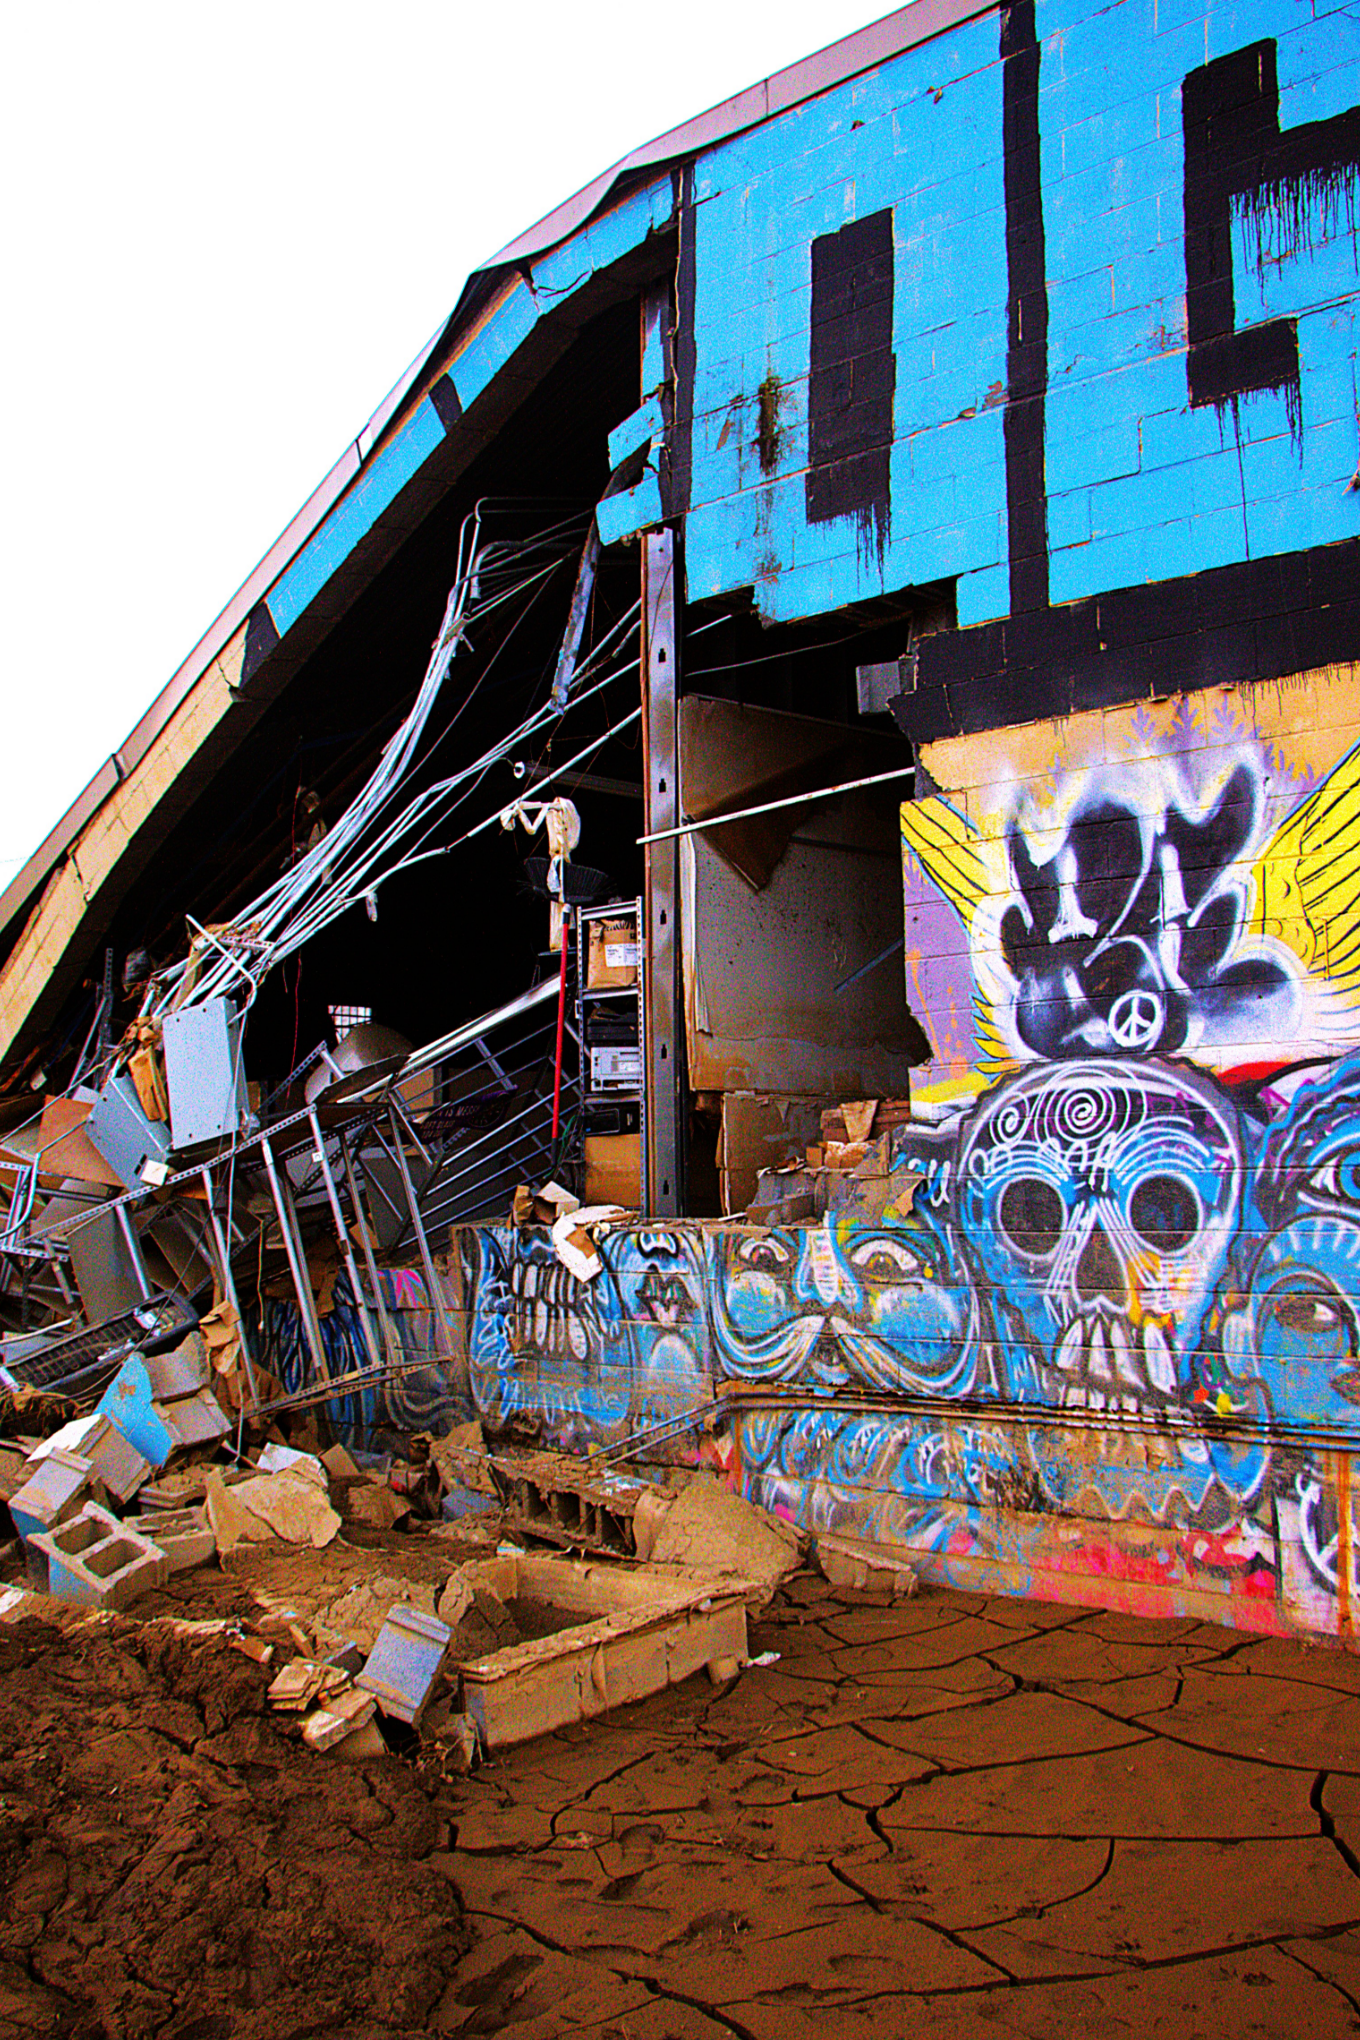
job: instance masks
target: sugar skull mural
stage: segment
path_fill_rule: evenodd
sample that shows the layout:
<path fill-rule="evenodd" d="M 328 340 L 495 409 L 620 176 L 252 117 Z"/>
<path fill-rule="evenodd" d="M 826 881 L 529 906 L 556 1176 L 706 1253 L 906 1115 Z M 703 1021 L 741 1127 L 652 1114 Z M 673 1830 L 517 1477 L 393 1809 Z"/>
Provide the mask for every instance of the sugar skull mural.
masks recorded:
<path fill-rule="evenodd" d="M 1237 1228 L 1243 1177 L 1239 1117 L 1220 1089 L 1188 1069 L 1115 1059 L 1033 1069 L 1004 1082 L 973 1113 L 961 1139 L 957 1188 L 959 1229 L 986 1285 L 1012 1395 L 1155 1416 L 1181 1403 L 1204 1315 L 1222 1275 Z"/>
<path fill-rule="evenodd" d="M 941 1054 L 935 1114 L 955 1127 L 954 1223 L 1008 1392 L 1053 1413 L 1025 1428 L 1035 1478 L 1056 1507 L 1184 1527 L 1190 1573 L 1259 1596 L 1268 1571 L 1280 1600 L 1298 1602 L 1300 1578 L 1348 1603 L 1354 1579 L 1349 1458 L 1360 1446 L 1360 1087 L 1360 846 L 1360 752 L 1328 733 L 1351 720 L 1343 677 L 1305 720 L 1282 692 L 1264 688 L 1158 703 L 939 749 L 952 789 L 903 808 L 909 977 Z M 962 939 L 952 943 L 938 916 L 945 901 Z M 971 1042 L 960 1043 L 959 1012 L 971 1014 Z M 916 927 L 932 953 L 912 955 Z"/>

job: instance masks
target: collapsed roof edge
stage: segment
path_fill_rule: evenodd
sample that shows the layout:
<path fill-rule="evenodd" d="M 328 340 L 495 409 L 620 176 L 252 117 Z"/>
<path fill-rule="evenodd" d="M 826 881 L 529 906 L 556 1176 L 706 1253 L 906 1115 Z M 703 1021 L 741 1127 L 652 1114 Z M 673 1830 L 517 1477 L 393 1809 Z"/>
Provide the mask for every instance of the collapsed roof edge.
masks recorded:
<path fill-rule="evenodd" d="M 398 418 L 407 399 L 490 287 L 508 270 L 570 238 L 604 207 L 631 175 L 675 162 L 765 121 L 977 15 L 991 12 L 999 0 L 910 0 L 908 4 L 749 87 L 632 150 L 471 272 L 450 314 L 419 352 L 142 714 L 121 746 L 103 763 L 0 894 L 0 943 L 109 795 L 148 752 L 174 712 L 358 474 L 383 433 Z"/>

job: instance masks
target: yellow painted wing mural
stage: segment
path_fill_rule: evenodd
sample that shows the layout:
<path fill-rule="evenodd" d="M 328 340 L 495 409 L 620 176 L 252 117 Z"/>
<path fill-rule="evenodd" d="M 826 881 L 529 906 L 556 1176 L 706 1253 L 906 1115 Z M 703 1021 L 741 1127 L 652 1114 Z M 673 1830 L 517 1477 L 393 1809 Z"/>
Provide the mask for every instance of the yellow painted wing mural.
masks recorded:
<path fill-rule="evenodd" d="M 990 890 L 975 826 L 941 797 L 933 796 L 902 804 L 901 825 L 903 842 L 913 851 L 930 880 L 946 895 L 970 931 L 976 908 Z"/>
<path fill-rule="evenodd" d="M 1357 745 L 1279 827 L 1253 868 L 1254 900 L 1249 932 L 1279 941 L 1297 955 L 1307 971 L 1347 1000 L 1360 996 L 1360 749 Z"/>
<path fill-rule="evenodd" d="M 929 880 L 943 893 L 960 916 L 971 942 L 974 922 L 980 903 L 995 891 L 989 879 L 975 826 L 941 797 L 931 796 L 901 805 L 901 830 L 904 844 L 913 852 Z M 992 999 L 980 989 L 975 993 L 973 1004 L 976 1046 L 981 1068 L 987 1072 L 1015 1066 L 998 1028 Z"/>

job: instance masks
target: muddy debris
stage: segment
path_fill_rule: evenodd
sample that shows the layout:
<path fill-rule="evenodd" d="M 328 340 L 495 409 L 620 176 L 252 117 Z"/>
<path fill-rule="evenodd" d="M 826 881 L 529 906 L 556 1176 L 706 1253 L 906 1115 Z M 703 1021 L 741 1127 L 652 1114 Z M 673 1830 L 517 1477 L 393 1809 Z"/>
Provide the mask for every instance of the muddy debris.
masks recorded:
<path fill-rule="evenodd" d="M 449 1870 L 447 1814 L 418 1774 L 385 1755 L 365 1765 L 339 1764 L 304 1747 L 298 1727 L 264 1711 L 270 1672 L 233 1649 L 224 1635 L 183 1635 L 173 1622 L 103 1622 L 67 1627 L 29 1618 L 0 1632 L 0 2032 L 75 2040 L 287 2040 L 318 2032 L 384 2040 L 422 2034 L 471 1939 Z"/>

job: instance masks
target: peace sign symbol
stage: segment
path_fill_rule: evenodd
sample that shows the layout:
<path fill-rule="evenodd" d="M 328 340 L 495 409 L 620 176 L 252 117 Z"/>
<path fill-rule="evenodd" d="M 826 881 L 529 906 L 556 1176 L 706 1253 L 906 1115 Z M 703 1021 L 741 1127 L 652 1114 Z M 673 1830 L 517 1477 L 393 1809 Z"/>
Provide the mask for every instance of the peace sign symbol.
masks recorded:
<path fill-rule="evenodd" d="M 1145 1049 L 1154 1046 L 1163 1031 L 1165 1012 L 1163 999 L 1158 993 L 1144 989 L 1122 993 L 1111 1008 L 1108 1023 L 1113 1042 L 1122 1049 Z"/>

